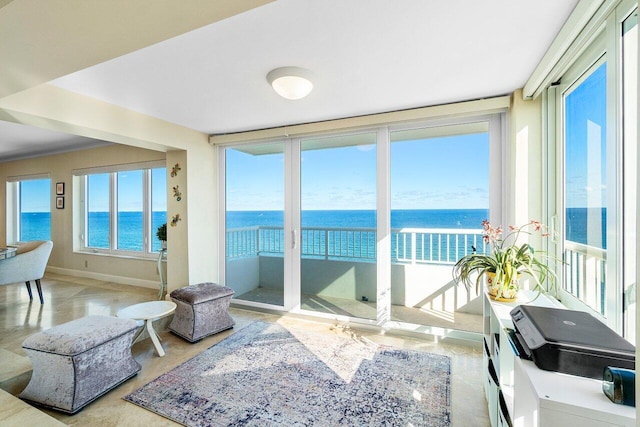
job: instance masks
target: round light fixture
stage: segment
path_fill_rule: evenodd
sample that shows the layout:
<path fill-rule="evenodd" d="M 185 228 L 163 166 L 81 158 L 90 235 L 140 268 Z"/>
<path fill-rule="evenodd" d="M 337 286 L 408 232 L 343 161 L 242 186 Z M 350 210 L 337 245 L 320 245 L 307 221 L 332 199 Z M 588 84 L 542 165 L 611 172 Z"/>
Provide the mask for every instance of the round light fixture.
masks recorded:
<path fill-rule="evenodd" d="M 291 100 L 297 100 L 303 98 L 309 94 L 313 88 L 313 84 L 311 80 L 311 72 L 302 68 L 289 66 L 275 69 L 271 71 L 267 75 L 267 80 L 277 94 L 285 98 Z"/>

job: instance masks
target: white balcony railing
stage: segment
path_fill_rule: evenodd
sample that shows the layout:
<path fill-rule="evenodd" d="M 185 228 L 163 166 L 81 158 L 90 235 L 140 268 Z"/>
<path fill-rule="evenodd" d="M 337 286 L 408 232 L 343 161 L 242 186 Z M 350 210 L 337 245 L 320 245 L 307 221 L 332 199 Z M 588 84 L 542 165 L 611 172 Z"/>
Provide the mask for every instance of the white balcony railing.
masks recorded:
<path fill-rule="evenodd" d="M 605 315 L 606 271 L 607 262 L 605 249 L 595 247 L 570 241 L 565 241 L 564 262 L 565 260 L 564 278 L 565 290 L 573 295 L 603 315 Z"/>
<path fill-rule="evenodd" d="M 458 259 L 476 249 L 480 253 L 484 253 L 485 247 L 482 240 L 482 229 L 446 229 L 404 228 L 392 230 L 391 240 L 392 246 L 392 262 L 405 264 L 420 263 L 454 264 Z M 303 227 L 301 233 L 302 257 L 309 259 L 344 260 L 362 262 L 376 262 L 376 229 L 367 228 Z M 284 231 L 282 227 L 261 226 L 232 229 L 226 232 L 226 253 L 227 259 L 241 258 L 255 256 L 282 256 L 284 252 Z"/>

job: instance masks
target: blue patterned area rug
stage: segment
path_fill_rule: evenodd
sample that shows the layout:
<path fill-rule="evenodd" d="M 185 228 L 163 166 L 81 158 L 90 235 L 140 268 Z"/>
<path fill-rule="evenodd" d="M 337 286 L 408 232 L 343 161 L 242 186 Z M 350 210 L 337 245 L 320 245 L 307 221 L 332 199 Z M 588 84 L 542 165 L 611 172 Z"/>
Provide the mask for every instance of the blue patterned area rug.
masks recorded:
<path fill-rule="evenodd" d="M 294 328 L 286 329 L 278 324 L 254 322 L 201 353 L 123 398 L 128 401 L 187 426 L 420 426 L 445 427 L 450 425 L 450 359 L 445 356 L 380 346 L 351 334 L 316 332 Z"/>

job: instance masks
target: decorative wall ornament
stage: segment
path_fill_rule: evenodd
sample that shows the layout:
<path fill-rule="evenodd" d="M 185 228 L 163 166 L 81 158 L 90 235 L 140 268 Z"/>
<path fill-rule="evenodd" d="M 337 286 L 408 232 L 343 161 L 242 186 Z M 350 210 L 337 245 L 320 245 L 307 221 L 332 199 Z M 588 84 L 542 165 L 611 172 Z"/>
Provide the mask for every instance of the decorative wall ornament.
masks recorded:
<path fill-rule="evenodd" d="M 170 225 L 173 227 L 177 226 L 177 224 L 180 220 L 181 222 L 180 214 L 177 214 L 172 217 Z"/>
<path fill-rule="evenodd" d="M 182 197 L 181 198 L 182 194 L 181 191 L 180 193 L 179 186 L 177 185 L 173 187 L 173 195 L 176 199 L 179 203 L 180 202 Z"/>
<path fill-rule="evenodd" d="M 181 169 L 178 162 L 173 167 L 170 175 L 172 176 L 170 177 L 176 177 Z"/>

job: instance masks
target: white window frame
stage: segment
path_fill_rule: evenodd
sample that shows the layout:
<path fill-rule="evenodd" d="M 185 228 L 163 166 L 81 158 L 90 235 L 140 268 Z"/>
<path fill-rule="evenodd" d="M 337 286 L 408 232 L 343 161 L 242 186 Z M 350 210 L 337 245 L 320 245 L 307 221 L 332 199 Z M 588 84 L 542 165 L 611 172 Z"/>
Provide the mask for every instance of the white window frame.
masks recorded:
<path fill-rule="evenodd" d="M 51 178 L 49 174 L 36 174 L 30 175 L 12 177 L 8 177 L 6 183 L 6 240 L 8 244 L 15 244 L 20 243 L 19 237 L 21 233 L 20 190 L 20 186 L 21 182 L 35 180 L 42 180 L 47 179 L 51 182 Z M 51 214 L 51 198 L 53 193 L 50 188 L 49 207 L 49 211 Z"/>
<path fill-rule="evenodd" d="M 152 169 L 166 168 L 166 163 L 162 161 L 149 162 L 103 167 L 78 170 L 73 171 L 74 183 L 77 188 L 77 200 L 74 204 L 74 211 L 79 214 L 74 216 L 77 220 L 78 227 L 74 227 L 77 235 L 74 245 L 74 252 L 97 254 L 134 258 L 142 258 L 157 259 L 159 253 L 151 248 L 155 231 L 151 227 L 152 222 L 151 177 Z M 117 226 L 118 204 L 117 198 L 118 192 L 117 174 L 125 171 L 142 171 L 143 183 L 142 207 L 143 211 L 143 251 L 137 251 L 117 249 L 117 239 L 118 233 Z M 109 248 L 102 248 L 88 246 L 88 238 L 87 177 L 94 174 L 109 174 Z"/>
<path fill-rule="evenodd" d="M 490 220 L 498 224 L 506 220 L 506 206 L 504 202 L 506 177 L 507 117 L 505 109 L 501 108 L 497 111 L 477 111 L 473 113 L 448 114 L 443 117 L 383 122 L 375 126 L 364 126 L 353 129 L 324 129 L 319 132 L 302 133 L 285 138 L 248 139 L 218 144 L 218 175 L 220 207 L 219 236 L 226 236 L 226 179 L 225 149 L 256 144 L 285 143 L 285 249 L 284 307 L 249 301 L 233 300 L 238 305 L 304 314 L 320 318 L 332 319 L 335 315 L 300 309 L 300 245 L 293 248 L 291 237 L 300 227 L 300 141 L 309 138 L 320 138 L 368 133 L 376 133 L 377 167 L 377 230 L 378 236 L 377 285 L 378 319 L 345 318 L 356 323 L 371 325 L 383 325 L 389 328 L 403 330 L 415 330 L 416 325 L 393 321 L 391 317 L 391 247 L 389 239 L 379 237 L 390 235 L 390 155 L 391 131 L 432 128 L 436 130 L 459 126 L 468 127 L 480 122 L 487 123 L 489 138 L 489 166 Z M 220 280 L 225 283 L 226 257 L 219 257 Z M 439 328 L 426 327 L 420 330 L 437 335 L 447 335 Z M 219 253 L 226 254 L 226 237 L 219 240 Z M 458 331 L 459 336 L 466 336 L 464 331 Z"/>
<path fill-rule="evenodd" d="M 623 300 L 624 286 L 623 282 L 622 229 L 623 225 L 622 194 L 623 167 L 622 162 L 622 81 L 621 77 L 622 51 L 622 23 L 637 7 L 637 3 L 629 0 L 623 0 L 603 18 L 600 25 L 590 24 L 591 33 L 581 36 L 589 39 L 588 45 L 575 57 L 558 82 L 550 86 L 545 93 L 544 102 L 547 136 L 547 170 L 549 174 L 546 187 L 549 193 L 549 199 L 546 203 L 549 221 L 558 231 L 558 237 L 548 249 L 561 260 L 564 252 L 565 219 L 564 120 L 563 97 L 580 83 L 604 61 L 607 65 L 606 149 L 607 215 L 607 258 L 605 275 L 606 287 L 605 317 L 569 292 L 565 291 L 564 274 L 560 271 L 559 299 L 569 308 L 589 312 L 620 334 L 624 333 L 624 307 Z"/>

